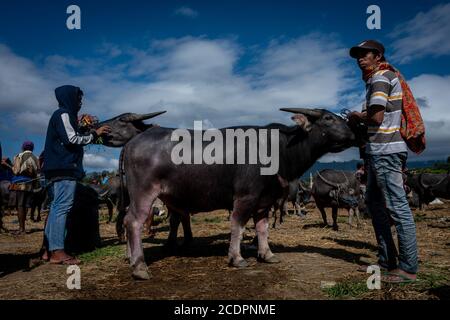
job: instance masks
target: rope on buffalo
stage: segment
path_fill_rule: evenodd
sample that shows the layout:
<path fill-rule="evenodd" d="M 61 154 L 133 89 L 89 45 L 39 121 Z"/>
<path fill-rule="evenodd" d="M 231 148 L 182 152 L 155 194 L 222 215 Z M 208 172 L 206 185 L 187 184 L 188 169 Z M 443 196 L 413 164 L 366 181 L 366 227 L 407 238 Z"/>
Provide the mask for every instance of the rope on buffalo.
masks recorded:
<path fill-rule="evenodd" d="M 339 197 L 343 192 L 343 191 L 347 189 L 349 184 L 349 181 L 347 177 L 344 172 L 340 171 L 337 172 L 339 172 L 343 175 L 345 179 L 345 183 L 340 184 L 338 183 L 334 183 L 328 180 L 321 175 L 320 172 L 317 172 L 317 176 L 325 182 L 336 189 L 336 192 L 334 192 L 334 196 L 329 195 L 337 202 L 338 206 L 340 205 L 339 202 Z"/>
<path fill-rule="evenodd" d="M 445 180 L 450 179 L 450 174 L 449 174 L 438 182 L 432 185 L 425 185 L 423 182 L 423 177 L 424 173 L 421 173 L 419 177 L 419 181 L 423 188 L 424 187 L 425 189 L 430 188 L 432 188 L 439 185 L 445 181 Z"/>

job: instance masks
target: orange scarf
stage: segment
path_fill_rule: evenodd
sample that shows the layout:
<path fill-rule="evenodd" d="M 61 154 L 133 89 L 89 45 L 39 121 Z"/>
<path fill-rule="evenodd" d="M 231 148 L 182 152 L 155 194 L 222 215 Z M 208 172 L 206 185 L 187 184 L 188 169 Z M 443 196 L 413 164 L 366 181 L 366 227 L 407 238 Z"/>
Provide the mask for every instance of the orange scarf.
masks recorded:
<path fill-rule="evenodd" d="M 377 66 L 363 71 L 363 78 L 366 83 L 376 72 L 383 70 L 389 70 L 395 73 L 400 81 L 403 93 L 402 115 L 400 132 L 410 150 L 418 154 L 422 153 L 425 149 L 426 145 L 425 134 L 425 126 L 417 103 L 408 84 L 398 70 L 386 62 L 382 62 Z"/>

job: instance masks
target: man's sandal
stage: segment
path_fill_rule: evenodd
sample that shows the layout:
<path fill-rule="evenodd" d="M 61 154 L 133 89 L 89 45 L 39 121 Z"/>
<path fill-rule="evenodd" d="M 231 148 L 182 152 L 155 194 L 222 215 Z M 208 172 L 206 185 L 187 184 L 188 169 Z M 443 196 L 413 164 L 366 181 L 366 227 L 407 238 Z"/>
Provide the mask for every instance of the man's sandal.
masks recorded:
<path fill-rule="evenodd" d="M 373 266 L 371 265 L 365 264 L 361 265 L 360 265 L 357 270 L 358 272 L 367 273 L 367 270 L 369 266 Z M 383 272 L 383 273 L 388 271 L 388 269 L 377 264 L 372 265 L 374 266 L 375 266 L 379 267 L 381 272 Z"/>
<path fill-rule="evenodd" d="M 385 272 L 381 277 L 381 281 L 387 283 L 399 284 L 406 283 L 413 283 L 417 281 L 417 279 L 413 279 L 404 274 L 391 272 Z"/>
<path fill-rule="evenodd" d="M 50 258 L 50 264 L 67 265 L 76 265 L 81 264 L 81 261 L 73 257 L 69 257 L 63 260 L 51 260 Z"/>

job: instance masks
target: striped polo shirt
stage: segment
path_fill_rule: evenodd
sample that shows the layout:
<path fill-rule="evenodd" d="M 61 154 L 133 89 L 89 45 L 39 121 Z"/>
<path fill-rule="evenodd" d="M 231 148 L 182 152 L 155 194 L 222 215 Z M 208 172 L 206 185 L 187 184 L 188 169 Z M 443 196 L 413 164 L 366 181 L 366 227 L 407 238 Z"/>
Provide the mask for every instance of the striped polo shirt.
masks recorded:
<path fill-rule="evenodd" d="M 392 154 L 392 153 L 407 152 L 407 147 L 400 133 L 402 106 L 402 91 L 401 84 L 396 74 L 389 70 L 380 70 L 373 75 L 366 83 L 366 109 L 374 105 L 380 105 L 385 107 L 384 119 L 380 126 L 369 126 L 368 131 L 369 141 L 366 145 L 366 153 L 375 155 Z"/>

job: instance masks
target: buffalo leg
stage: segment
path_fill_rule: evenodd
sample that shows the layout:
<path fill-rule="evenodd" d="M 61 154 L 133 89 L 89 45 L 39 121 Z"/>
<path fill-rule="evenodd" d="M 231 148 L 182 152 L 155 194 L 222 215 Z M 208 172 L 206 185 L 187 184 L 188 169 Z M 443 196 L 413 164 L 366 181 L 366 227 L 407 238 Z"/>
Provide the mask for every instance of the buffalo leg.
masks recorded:
<path fill-rule="evenodd" d="M 337 207 L 333 207 L 332 210 L 333 227 L 333 230 L 338 231 L 338 226 L 337 219 L 338 209 Z"/>
<path fill-rule="evenodd" d="M 360 227 L 361 224 L 360 219 L 360 214 L 359 209 L 357 206 L 355 209 L 355 214 L 357 223 L 357 227 Z"/>
<path fill-rule="evenodd" d="M 191 228 L 190 219 L 190 215 L 189 213 L 185 213 L 181 215 L 181 221 L 183 228 L 184 238 L 182 246 L 184 247 L 188 247 L 192 242 L 193 241 L 193 237 Z"/>
<path fill-rule="evenodd" d="M 41 220 L 41 214 L 42 206 L 42 202 L 38 202 L 40 203 L 37 203 L 36 210 L 37 208 L 37 215 L 36 222 L 40 222 Z"/>
<path fill-rule="evenodd" d="M 324 226 L 328 226 L 327 218 L 325 209 L 323 208 L 325 207 L 318 206 L 318 208 L 321 214 L 323 221 Z"/>
<path fill-rule="evenodd" d="M 36 207 L 34 202 L 34 198 L 33 200 L 33 203 L 30 209 L 30 220 L 34 222 L 36 222 L 35 215 Z"/>
<path fill-rule="evenodd" d="M 276 228 L 277 214 L 278 208 L 279 210 L 278 204 L 274 204 L 272 211 L 273 209 L 273 216 L 274 222 L 273 220 L 272 228 L 276 229 L 274 228 Z"/>
<path fill-rule="evenodd" d="M 294 211 L 294 215 L 298 215 L 300 211 L 298 203 L 295 201 L 290 202 L 292 203 Z"/>
<path fill-rule="evenodd" d="M 132 275 L 135 279 L 142 280 L 147 280 L 150 278 L 144 257 L 141 236 L 143 225 L 149 214 L 153 216 L 153 211 L 148 208 L 152 208 L 153 203 L 158 195 L 152 192 L 151 194 L 146 196 L 142 194 L 138 197 L 131 197 L 131 201 L 127 215 L 125 217 L 124 221 L 127 232 L 127 239 L 129 250 L 130 264 L 133 270 Z"/>
<path fill-rule="evenodd" d="M 169 217 L 169 233 L 168 240 L 166 245 L 168 249 L 175 249 L 177 246 L 177 238 L 178 228 L 181 221 L 180 216 L 178 213 L 173 211 L 169 209 L 168 213 Z"/>
<path fill-rule="evenodd" d="M 116 224 L 116 232 L 118 237 L 121 242 L 125 241 L 125 235 L 124 222 L 124 218 L 126 214 L 126 211 L 122 209 L 118 213 Z"/>
<path fill-rule="evenodd" d="M 251 210 L 246 206 L 238 200 L 236 200 L 232 215 L 231 216 L 231 238 L 228 255 L 229 264 L 235 267 L 246 267 L 248 264 L 241 255 L 240 246 L 241 241 L 244 230 L 245 225 L 249 219 Z"/>
<path fill-rule="evenodd" d="M 283 218 L 286 214 L 287 210 L 287 206 L 288 202 L 285 200 L 283 200 L 280 207 L 280 225 L 284 222 Z"/>
<path fill-rule="evenodd" d="M 352 227 L 352 222 L 354 214 L 353 208 L 349 208 L 348 211 L 349 216 L 348 221 L 349 226 Z"/>
<path fill-rule="evenodd" d="M 114 206 L 111 200 L 111 199 L 108 198 L 106 201 L 106 203 L 108 210 L 108 215 L 109 215 L 107 223 L 111 223 L 112 221 L 113 214 L 113 210 Z"/>
<path fill-rule="evenodd" d="M 277 263 L 281 261 L 271 252 L 268 242 L 269 224 L 268 221 L 268 213 L 266 210 L 265 212 L 258 214 L 255 220 L 255 223 L 258 240 L 258 260 L 263 262 L 270 263 Z"/>

